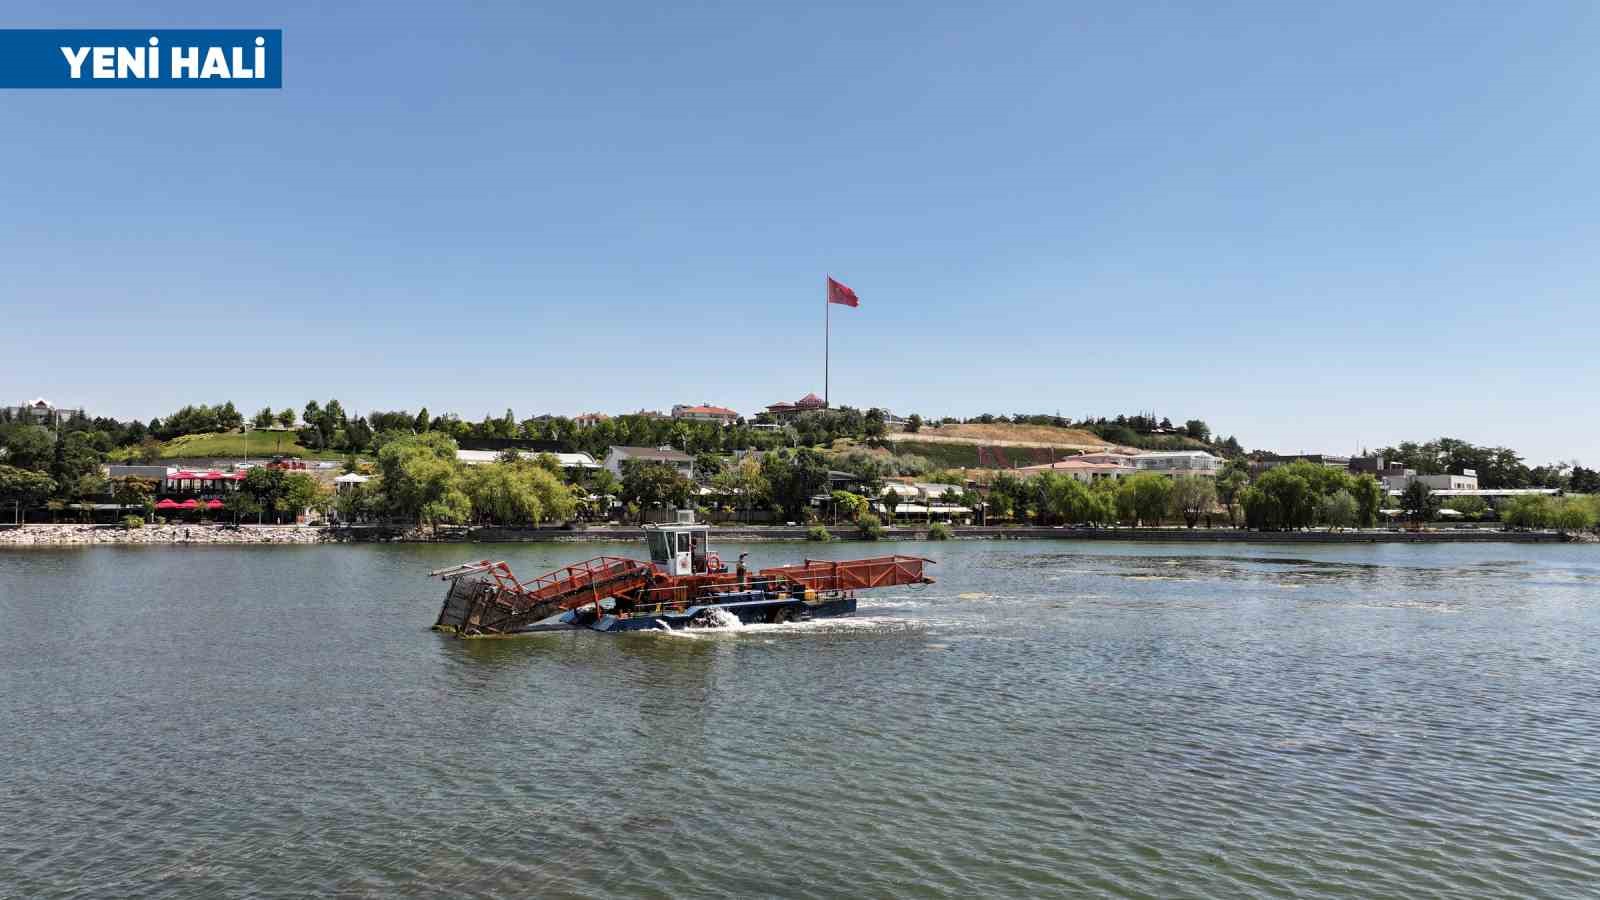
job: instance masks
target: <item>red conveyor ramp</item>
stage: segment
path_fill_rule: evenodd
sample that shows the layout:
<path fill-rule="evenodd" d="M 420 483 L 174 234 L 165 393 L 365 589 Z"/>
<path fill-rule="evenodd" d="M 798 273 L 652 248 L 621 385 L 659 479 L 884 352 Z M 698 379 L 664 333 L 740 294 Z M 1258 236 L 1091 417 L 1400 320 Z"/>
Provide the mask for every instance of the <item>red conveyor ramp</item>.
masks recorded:
<path fill-rule="evenodd" d="M 481 561 L 434 571 L 431 575 L 453 582 L 434 628 L 466 635 L 506 633 L 565 611 L 645 587 L 654 572 L 650 563 L 626 558 L 601 556 L 555 570 L 524 583 L 515 577 L 506 562 Z"/>
<path fill-rule="evenodd" d="M 925 566 L 934 561 L 919 557 L 892 555 L 881 557 L 843 561 L 807 560 L 803 564 L 763 569 L 757 575 L 772 579 L 782 579 L 819 591 L 844 591 L 913 584 L 931 584 L 934 580 L 925 574 Z"/>

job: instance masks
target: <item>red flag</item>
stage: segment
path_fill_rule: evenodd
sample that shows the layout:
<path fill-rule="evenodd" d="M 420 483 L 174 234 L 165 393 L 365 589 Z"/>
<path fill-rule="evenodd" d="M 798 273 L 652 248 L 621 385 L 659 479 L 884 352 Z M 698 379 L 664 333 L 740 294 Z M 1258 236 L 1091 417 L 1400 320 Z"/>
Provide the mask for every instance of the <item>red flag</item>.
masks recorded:
<path fill-rule="evenodd" d="M 827 282 L 827 303 L 858 307 L 859 300 L 856 294 L 851 288 L 828 277 Z"/>

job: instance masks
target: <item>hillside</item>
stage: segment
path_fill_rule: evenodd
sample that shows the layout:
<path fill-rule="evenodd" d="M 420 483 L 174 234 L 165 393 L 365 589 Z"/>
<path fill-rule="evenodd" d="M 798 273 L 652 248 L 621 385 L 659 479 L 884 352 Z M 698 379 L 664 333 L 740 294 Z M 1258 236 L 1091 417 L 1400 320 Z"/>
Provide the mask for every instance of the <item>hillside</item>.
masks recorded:
<path fill-rule="evenodd" d="M 977 445 L 994 447 L 1050 448 L 1076 450 L 1100 450 L 1115 446 L 1087 431 L 1043 425 L 1028 425 L 967 423 L 963 424 L 949 424 L 936 427 L 926 426 L 916 433 L 895 433 L 887 435 L 889 442 L 942 443 Z"/>
<path fill-rule="evenodd" d="M 214 458 L 265 458 L 277 455 L 296 458 L 335 459 L 343 458 L 339 453 L 313 451 L 298 443 L 294 431 L 256 431 L 184 435 L 163 443 L 160 452 L 161 459 Z M 135 452 L 137 448 L 125 448 L 124 458 Z"/>

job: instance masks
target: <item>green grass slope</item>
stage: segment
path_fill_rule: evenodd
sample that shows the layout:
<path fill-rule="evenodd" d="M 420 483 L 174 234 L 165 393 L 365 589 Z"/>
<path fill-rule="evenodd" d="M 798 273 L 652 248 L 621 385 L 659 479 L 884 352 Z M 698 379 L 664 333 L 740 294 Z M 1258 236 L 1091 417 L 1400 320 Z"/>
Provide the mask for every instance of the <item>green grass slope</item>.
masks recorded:
<path fill-rule="evenodd" d="M 161 454 L 162 459 L 225 457 L 260 459 L 278 455 L 288 457 L 314 459 L 342 459 L 341 453 L 327 451 L 313 451 L 299 444 L 293 431 L 254 431 L 246 433 L 237 432 L 187 435 L 162 443 Z"/>

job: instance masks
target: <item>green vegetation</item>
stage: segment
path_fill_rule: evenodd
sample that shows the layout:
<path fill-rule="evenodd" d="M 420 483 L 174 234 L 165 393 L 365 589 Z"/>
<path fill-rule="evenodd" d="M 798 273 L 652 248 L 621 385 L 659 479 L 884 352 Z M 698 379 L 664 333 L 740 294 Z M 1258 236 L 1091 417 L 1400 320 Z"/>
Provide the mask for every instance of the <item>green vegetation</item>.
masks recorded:
<path fill-rule="evenodd" d="M 130 530 L 144 528 L 145 520 L 142 516 L 134 515 L 127 515 L 121 518 L 121 523 L 123 527 Z"/>
<path fill-rule="evenodd" d="M 1573 496 L 1558 498 L 1545 495 L 1511 497 L 1499 510 L 1500 520 L 1509 528 L 1554 528 L 1564 533 L 1594 528 L 1600 517 L 1600 499 L 1592 496 Z"/>
<path fill-rule="evenodd" d="M 150 462 L 167 459 L 202 458 L 219 458 L 266 459 L 275 456 L 308 459 L 338 459 L 342 455 L 335 451 L 313 451 L 300 443 L 293 431 L 252 431 L 245 432 L 211 433 L 185 435 L 154 445 L 154 452 L 150 453 L 148 448 L 139 446 L 125 448 L 111 454 L 113 459 L 130 462 L 148 456 Z"/>
<path fill-rule="evenodd" d="M 879 517 L 875 514 L 868 512 L 859 515 L 855 520 L 861 537 L 866 540 L 880 540 L 885 534 L 885 530 Z"/>
<path fill-rule="evenodd" d="M 979 443 L 948 443 L 924 441 L 895 441 L 894 446 L 897 455 L 918 457 L 926 462 L 929 468 L 945 468 L 950 469 L 979 467 Z M 1021 450 L 1023 454 L 1029 451 Z M 924 474 L 918 472 L 909 474 Z"/>
<path fill-rule="evenodd" d="M 829 542 L 834 539 L 831 533 L 824 525 L 818 524 L 810 526 L 807 530 L 806 535 L 807 541 L 818 542 Z"/>
<path fill-rule="evenodd" d="M 1200 519 L 1210 512 L 1217 502 L 1217 487 L 1212 477 L 1192 475 L 1178 475 L 1173 478 L 1171 495 L 1169 501 L 1173 511 L 1182 517 L 1188 528 L 1195 528 Z"/>
<path fill-rule="evenodd" d="M 431 432 L 389 441 L 379 451 L 379 464 L 386 507 L 391 514 L 430 527 L 443 523 L 455 524 L 465 522 L 471 512 L 471 501 L 464 488 L 462 468 L 456 458 L 457 443 L 443 433 Z"/>
<path fill-rule="evenodd" d="M 1482 519 L 1489 511 L 1489 505 L 1482 497 L 1472 496 L 1452 497 L 1444 503 L 1444 508 L 1452 510 L 1460 514 L 1464 520 L 1473 521 Z"/>
<path fill-rule="evenodd" d="M 948 540 L 953 537 L 953 531 L 947 524 L 941 523 L 933 523 L 928 530 L 927 539 L 933 541 L 939 541 Z"/>
<path fill-rule="evenodd" d="M 1569 480 L 1576 479 L 1581 483 L 1595 477 L 1594 471 L 1576 467 L 1570 470 L 1564 465 L 1528 467 L 1514 450 L 1503 447 L 1481 447 L 1458 439 L 1441 438 L 1425 443 L 1403 442 L 1396 446 L 1383 448 L 1375 452 L 1389 462 L 1402 464 L 1422 475 L 1442 474 L 1470 469 L 1476 471 L 1480 487 L 1486 489 L 1541 487 L 1567 488 Z"/>
<path fill-rule="evenodd" d="M 677 508 L 686 506 L 694 485 L 674 467 L 667 463 L 629 460 L 622 467 L 623 472 L 621 494 L 625 502 L 639 508 L 641 519 L 644 510 L 654 507 L 668 507 Z"/>
<path fill-rule="evenodd" d="M 1248 527 L 1266 530 L 1309 528 L 1318 524 L 1343 527 L 1353 524 L 1365 527 L 1373 527 L 1384 493 L 1381 485 L 1370 476 L 1356 476 L 1307 461 L 1299 461 L 1269 469 L 1239 495 Z M 1354 506 L 1353 513 L 1345 500 L 1336 495 L 1343 493 Z"/>

